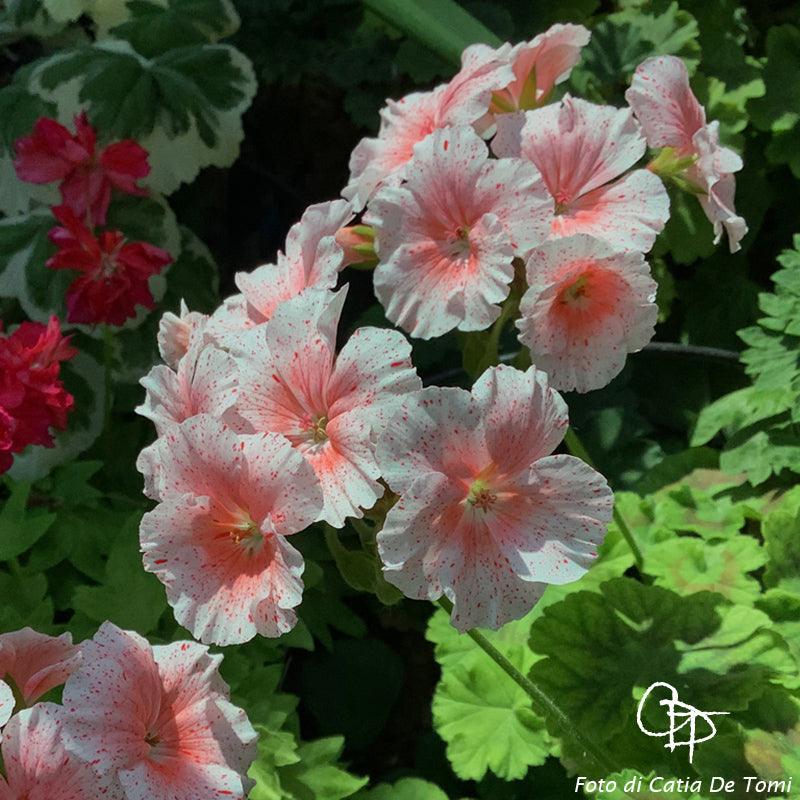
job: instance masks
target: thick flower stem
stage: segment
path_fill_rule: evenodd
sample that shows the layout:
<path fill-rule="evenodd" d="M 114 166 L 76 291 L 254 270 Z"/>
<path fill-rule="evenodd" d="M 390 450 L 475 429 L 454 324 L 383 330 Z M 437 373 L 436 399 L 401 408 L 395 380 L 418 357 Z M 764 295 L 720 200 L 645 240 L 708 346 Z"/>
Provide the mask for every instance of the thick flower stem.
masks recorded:
<path fill-rule="evenodd" d="M 114 337 L 113 332 L 110 326 L 104 324 L 103 329 L 104 381 L 104 429 L 108 429 L 110 422 L 111 412 L 113 405 L 113 367 L 114 345 Z"/>
<path fill-rule="evenodd" d="M 617 526 L 632 552 L 637 568 L 642 571 L 644 564 L 643 555 L 630 528 L 619 511 L 615 502 L 613 510 L 613 518 Z M 584 461 L 588 465 L 594 467 L 593 462 L 588 452 L 580 439 L 575 432 L 573 428 L 568 428 L 564 441 L 570 453 Z"/>
<path fill-rule="evenodd" d="M 114 453 L 114 447 L 111 430 L 113 403 L 113 371 L 114 349 L 114 332 L 110 325 L 102 325 L 103 341 L 104 392 L 103 425 L 101 439 L 101 444 L 107 460 L 111 460 Z"/>
<path fill-rule="evenodd" d="M 616 771 L 617 767 L 593 742 L 582 733 L 569 717 L 547 693 L 522 673 L 479 631 L 472 629 L 466 633 L 508 676 L 520 686 L 530 698 L 535 711 L 541 715 L 553 721 L 567 738 L 572 740 L 582 749 L 584 756 L 590 759 L 601 772 L 607 774 Z M 443 596 L 439 598 L 438 603 L 448 614 L 452 613 L 453 605 L 450 600 Z"/>

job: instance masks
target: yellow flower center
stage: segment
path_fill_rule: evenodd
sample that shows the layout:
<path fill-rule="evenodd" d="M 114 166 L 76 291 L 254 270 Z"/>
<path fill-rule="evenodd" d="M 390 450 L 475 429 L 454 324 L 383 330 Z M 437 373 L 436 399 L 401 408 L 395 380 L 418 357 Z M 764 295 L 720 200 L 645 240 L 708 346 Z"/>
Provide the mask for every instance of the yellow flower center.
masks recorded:
<path fill-rule="evenodd" d="M 310 429 L 311 437 L 315 444 L 323 442 L 328 439 L 326 428 L 327 428 L 328 418 L 325 414 L 313 417 L 312 424 Z"/>
<path fill-rule="evenodd" d="M 480 479 L 476 479 L 470 487 L 467 497 L 467 502 L 475 508 L 481 509 L 485 512 L 488 511 L 497 500 L 497 495 L 491 491 L 486 482 Z"/>
<path fill-rule="evenodd" d="M 248 518 L 240 524 L 231 527 L 228 532 L 229 537 L 235 545 L 244 547 L 253 550 L 257 548 L 263 541 L 263 537 L 259 526 Z"/>
<path fill-rule="evenodd" d="M 588 288 L 588 277 L 585 275 L 581 275 L 576 280 L 561 291 L 559 300 L 562 304 L 569 305 L 574 305 L 578 303 L 587 296 Z"/>

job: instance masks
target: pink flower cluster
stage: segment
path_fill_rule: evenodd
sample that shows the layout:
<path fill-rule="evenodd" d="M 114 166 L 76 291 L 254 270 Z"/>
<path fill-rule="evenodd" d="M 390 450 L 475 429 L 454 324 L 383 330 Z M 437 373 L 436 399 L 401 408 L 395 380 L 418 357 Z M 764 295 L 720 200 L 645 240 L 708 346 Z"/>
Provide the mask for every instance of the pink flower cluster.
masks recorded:
<path fill-rule="evenodd" d="M 734 172 L 742 167 L 739 157 L 719 144 L 718 123 L 706 124 L 705 113 L 690 90 L 685 65 L 675 57 L 652 59 L 640 64 L 627 95 L 630 108 L 605 107 L 568 95 L 551 103 L 556 85 L 567 78 L 590 34 L 580 25 L 558 25 L 527 43 L 494 49 L 478 44 L 464 51 L 461 71 L 446 85 L 387 104 L 378 137 L 363 140 L 352 153 L 350 182 L 344 191 L 374 231 L 377 266 L 374 273 L 375 292 L 389 319 L 416 337 L 431 338 L 454 330 L 486 330 L 501 314 L 501 305 L 509 300 L 516 265 L 529 287 L 521 303 L 520 339 L 557 389 L 585 392 L 602 387 L 620 373 L 628 353 L 641 349 L 652 337 L 657 316 L 656 287 L 644 258 L 669 218 L 669 199 L 662 176 L 697 195 L 719 238 L 724 227 L 735 252 L 747 226 L 733 211 Z M 667 156 L 659 155 L 647 169 L 641 163 L 648 147 L 669 149 L 669 169 L 657 169 Z"/>
<path fill-rule="evenodd" d="M 564 24 L 518 46 L 467 48 L 458 74 L 446 85 L 387 104 L 378 137 L 362 140 L 353 153 L 345 199 L 311 206 L 291 229 L 276 262 L 236 276 L 237 293 L 209 317 L 185 308 L 163 317 L 158 339 L 163 361 L 141 381 L 147 393 L 138 412 L 152 420 L 159 438 L 141 453 L 138 464 L 155 507 L 143 520 L 139 532 L 145 568 L 161 578 L 178 621 L 205 643 L 231 644 L 290 631 L 302 599 L 304 559 L 289 537 L 317 522 L 340 528 L 384 501 L 377 543 L 385 577 L 411 598 L 450 598 L 456 627 L 499 626 L 528 612 L 547 585 L 577 580 L 595 557 L 612 513 L 613 497 L 604 478 L 577 458 L 554 454 L 568 427 L 567 408 L 555 389 L 587 391 L 606 385 L 623 367 L 628 353 L 644 348 L 654 333 L 656 286 L 644 257 L 669 217 L 669 196 L 656 170 L 640 166 L 648 146 L 668 143 L 651 137 L 649 111 L 669 117 L 686 110 L 688 87 L 678 103 L 659 95 L 649 110 L 601 106 L 568 95 L 552 103 L 555 87 L 568 77 L 590 35 L 582 26 Z M 519 304 L 519 339 L 530 349 L 535 368 L 491 367 L 469 390 L 420 386 L 408 341 L 399 331 L 361 326 L 342 343 L 340 319 L 348 287 L 335 291 L 341 269 L 356 260 L 374 266 L 374 288 L 389 320 L 417 338 L 486 329 L 500 317 L 502 303 Z M 715 127 L 694 131 L 692 154 L 676 141 L 689 180 L 705 186 L 704 208 L 727 198 L 729 151 L 715 150 Z M 526 289 L 512 298 L 511 292 L 524 275 Z"/>
<path fill-rule="evenodd" d="M 81 274 L 68 288 L 66 298 L 68 321 L 73 323 L 122 325 L 126 319 L 136 316 L 136 306 L 151 308 L 155 305 L 148 284 L 150 277 L 161 272 L 173 259 L 163 250 L 145 242 L 128 242 L 121 230 L 105 230 L 95 234 L 94 227 L 105 225 L 113 190 L 136 195 L 147 194 L 137 183 L 149 174 L 148 153 L 132 139 L 113 143 L 97 152 L 97 131 L 91 126 L 84 112 L 75 117 L 75 135 L 54 119 L 39 118 L 31 135 L 20 138 L 15 144 L 16 156 L 14 164 L 19 179 L 36 184 L 59 183 L 63 205 L 54 208 L 53 213 L 59 225 L 50 231 L 50 239 L 59 249 L 45 264 L 51 269 L 76 271 Z"/>
<path fill-rule="evenodd" d="M 0 800 L 85 800 L 90 797 L 111 800 L 149 800 L 156 797 L 177 800 L 218 797 L 245 799 L 251 785 L 245 774 L 255 756 L 256 734 L 243 711 L 230 703 L 228 691 L 217 670 L 223 657 L 210 655 L 205 647 L 190 641 L 152 647 L 138 635 L 105 622 L 93 639 L 75 647 L 69 634 L 55 638 L 27 629 L 0 635 L 0 748 L 5 778 L 0 772 Z M 62 703 L 36 702 L 52 689 L 64 685 Z"/>
<path fill-rule="evenodd" d="M 65 388 L 60 378 L 60 363 L 71 359 L 77 352 L 61 333 L 58 320 L 53 316 L 47 324 L 24 322 L 11 334 L 0 337 L 0 474 L 7 471 L 13 463 L 13 454 L 22 452 L 29 445 L 53 447 L 52 431 L 65 429 L 68 415 L 74 405 L 74 398 Z"/>

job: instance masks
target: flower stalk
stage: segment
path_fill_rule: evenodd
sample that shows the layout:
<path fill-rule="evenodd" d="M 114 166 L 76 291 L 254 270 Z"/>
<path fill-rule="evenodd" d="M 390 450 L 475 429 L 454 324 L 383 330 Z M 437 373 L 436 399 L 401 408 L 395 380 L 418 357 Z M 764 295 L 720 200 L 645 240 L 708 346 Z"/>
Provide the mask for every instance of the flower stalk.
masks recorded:
<path fill-rule="evenodd" d="M 542 716 L 552 721 L 558 727 L 565 738 L 573 740 L 582 750 L 584 757 L 588 758 L 600 772 L 607 774 L 616 771 L 617 767 L 603 751 L 575 725 L 569 716 L 547 692 L 526 676 L 481 633 L 474 628 L 465 633 L 529 696 L 534 710 Z M 443 595 L 437 602 L 448 614 L 452 613 L 453 603 Z"/>
<path fill-rule="evenodd" d="M 637 568 L 641 571 L 644 565 L 644 560 L 642 552 L 630 528 L 615 504 L 613 510 L 613 519 L 632 552 Z M 567 431 L 564 441 L 569 452 L 594 468 L 594 464 L 587 450 L 571 426 Z"/>

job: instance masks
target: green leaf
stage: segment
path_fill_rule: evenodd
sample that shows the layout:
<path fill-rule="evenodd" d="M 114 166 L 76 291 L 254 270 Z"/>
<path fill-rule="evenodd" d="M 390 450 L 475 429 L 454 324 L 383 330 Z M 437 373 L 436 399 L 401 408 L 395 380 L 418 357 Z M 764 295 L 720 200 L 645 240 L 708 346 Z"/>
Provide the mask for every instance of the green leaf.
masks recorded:
<path fill-rule="evenodd" d="M 45 5 L 37 0 L 6 0 L 0 7 L 0 45 L 8 44 L 29 36 L 45 38 L 55 36 L 64 28 L 62 22 L 51 15 Z"/>
<path fill-rule="evenodd" d="M 391 785 L 382 784 L 368 791 L 361 792 L 356 796 L 356 800 L 448 800 L 447 795 L 436 785 L 417 778 L 404 778 Z"/>
<path fill-rule="evenodd" d="M 652 510 L 652 517 L 656 526 L 677 533 L 694 533 L 709 541 L 729 540 L 737 536 L 744 525 L 748 512 L 748 506 L 743 503 L 735 503 L 731 497 L 719 494 L 736 482 L 720 481 L 720 485 L 714 485 L 709 489 L 699 488 L 686 483 L 673 488 L 668 488 L 649 500 Z M 712 471 L 711 475 L 719 479 L 723 477 L 720 473 Z"/>
<path fill-rule="evenodd" d="M 247 709 L 249 719 L 255 725 L 260 725 L 272 732 L 279 732 L 285 728 L 290 729 L 296 722 L 296 710 L 299 700 L 296 696 L 278 691 L 284 678 L 285 668 L 283 661 L 285 653 L 281 640 L 258 639 L 241 647 L 229 650 L 226 654 L 222 672 L 224 678 L 231 688 L 231 695 L 234 703 Z"/>
<path fill-rule="evenodd" d="M 795 175 L 800 177 L 800 134 L 797 123 L 800 117 L 800 28 L 793 25 L 781 25 L 770 29 L 767 35 L 766 46 L 767 55 L 763 75 L 766 90 L 763 96 L 750 100 L 748 107 L 753 121 L 761 130 L 772 131 L 773 140 L 766 152 L 769 159 L 777 163 L 787 163 Z"/>
<path fill-rule="evenodd" d="M 642 691 L 656 681 L 665 681 L 678 688 L 682 701 L 706 709 L 722 709 L 736 713 L 765 691 L 770 680 L 796 670 L 784 642 L 770 629 L 770 618 L 755 609 L 727 604 L 719 595 L 704 592 L 683 597 L 662 587 L 641 584 L 628 578 L 618 578 L 602 584 L 599 592 L 580 591 L 547 608 L 531 629 L 531 649 L 545 657 L 534 664 L 529 677 L 549 694 L 580 728 L 587 731 L 623 764 L 640 769 L 685 769 L 685 762 L 669 755 L 656 740 L 644 741 L 635 721 L 637 701 Z M 665 724 L 663 708 L 651 710 L 652 726 Z"/>
<path fill-rule="evenodd" d="M 286 800 L 287 796 L 282 789 L 280 782 L 280 776 L 278 768 L 297 763 L 299 759 L 297 752 L 297 744 L 294 736 L 286 731 L 273 731 L 261 725 L 254 726 L 259 733 L 258 750 L 258 756 L 256 760 L 251 766 L 248 773 L 249 777 L 255 781 L 255 785 L 249 796 L 249 800 Z"/>
<path fill-rule="evenodd" d="M 27 87 L 45 100 L 56 104 L 59 120 L 68 122 L 79 109 L 84 108 L 104 139 L 134 138 L 149 151 L 152 171 L 144 183 L 154 191 L 169 194 L 182 183 L 193 180 L 201 168 L 208 166 L 228 166 L 236 159 L 243 136 L 241 117 L 255 94 L 256 82 L 250 62 L 243 54 L 228 45 L 208 44 L 176 48 L 150 59 L 139 56 L 126 41 L 103 41 L 90 46 L 64 51 L 35 63 L 28 74 Z"/>
<path fill-rule="evenodd" d="M 704 591 L 717 592 L 733 602 L 748 604 L 760 595 L 760 586 L 755 579 L 746 574 L 762 567 L 766 561 L 766 555 L 754 538 L 740 537 L 712 545 L 701 540 L 684 537 L 675 537 L 646 548 L 644 571 L 656 578 L 656 584 L 673 590 L 683 595 Z"/>
<path fill-rule="evenodd" d="M 533 712 L 528 695 L 496 665 L 467 635 L 458 633 L 450 624 L 444 611 L 440 610 L 430 620 L 427 637 L 436 644 L 436 657 L 442 668 L 442 675 L 433 700 L 434 727 L 447 744 L 447 754 L 454 771 L 460 778 L 480 780 L 488 770 L 507 780 L 523 778 L 530 766 L 543 764 L 552 749 L 552 740 L 545 729 L 543 719 Z M 525 643 L 530 617 L 506 625 L 499 632 L 483 631 L 487 638 L 519 669 L 525 673 L 536 658 Z"/>
<path fill-rule="evenodd" d="M 60 312 L 63 317 L 65 291 L 72 279 L 68 273 L 49 270 L 45 267 L 45 261 L 55 251 L 47 238 L 47 233 L 54 225 L 54 220 L 48 209 L 0 220 L 0 296 L 16 298 L 28 316 L 39 321 L 46 321 L 53 312 Z"/>
<path fill-rule="evenodd" d="M 720 398 L 701 411 L 691 438 L 691 446 L 697 446 L 709 442 L 719 433 L 723 431 L 730 436 L 753 424 L 783 414 L 791 408 L 796 395 L 791 388 L 785 387 L 761 389 L 753 385 L 731 393 Z"/>
<path fill-rule="evenodd" d="M 373 13 L 411 38 L 417 40 L 437 54 L 456 65 L 460 64 L 461 53 L 468 45 L 480 42 L 495 46 L 501 44 L 500 39 L 453 0 L 364 0 L 365 6 Z"/>
<path fill-rule="evenodd" d="M 354 776 L 336 763 L 341 756 L 345 740 L 341 737 L 330 737 L 301 744 L 297 752 L 300 760 L 297 764 L 286 766 L 282 776 L 282 782 L 291 798 L 313 797 L 317 800 L 338 800 L 349 797 L 368 783 L 367 779 Z"/>
<path fill-rule="evenodd" d="M 249 774 L 257 783 L 249 795 L 250 800 L 342 800 L 353 795 L 367 784 L 367 779 L 354 776 L 337 763 L 344 746 L 344 738 L 334 737 L 301 744 L 294 751 L 287 738 L 278 739 L 262 728 L 259 743 L 259 757 L 250 769 Z"/>
<path fill-rule="evenodd" d="M 55 520 L 55 515 L 45 512 L 41 509 L 29 511 L 27 507 L 31 486 L 25 483 L 16 483 L 11 486 L 11 494 L 0 511 L 0 561 L 9 561 L 30 549 L 44 534 Z"/>
<path fill-rule="evenodd" d="M 768 557 L 767 567 L 764 573 L 764 584 L 769 587 L 777 586 L 782 582 L 791 583 L 800 591 L 800 513 L 791 514 L 782 510 L 777 510 L 768 515 L 763 522 L 762 529 L 764 544 Z"/>
<path fill-rule="evenodd" d="M 0 571 L 0 632 L 12 631 L 28 626 L 45 633 L 52 629 L 54 609 L 52 599 L 47 596 L 48 582 L 44 574 L 28 575 L 13 575 Z"/>
<path fill-rule="evenodd" d="M 753 380 L 752 386 L 722 397 L 701 412 L 692 440 L 694 444 L 707 441 L 721 431 L 725 431 L 727 442 L 720 458 L 720 467 L 728 473 L 745 472 L 752 484 L 757 485 L 785 470 L 800 474 L 800 437 L 796 424 L 800 416 L 800 236 L 795 235 L 793 250 L 784 251 L 778 258 L 781 268 L 773 275 L 774 293 L 762 293 L 759 297 L 759 306 L 764 315 L 757 324 L 739 331 L 739 336 L 748 346 L 741 356 L 747 371 Z"/>
<path fill-rule="evenodd" d="M 668 252 L 677 264 L 690 264 L 699 259 L 706 259 L 712 255 L 715 250 L 713 229 L 697 199 L 684 192 L 670 189 L 670 217 L 662 233 L 657 240 L 653 252 L 655 256 L 660 256 Z"/>
<path fill-rule="evenodd" d="M 360 542 L 357 548 L 346 547 L 341 541 L 338 532 L 329 526 L 325 527 L 325 541 L 344 580 L 352 589 L 375 594 L 383 604 L 392 605 L 400 601 L 403 596 L 399 590 L 385 580 L 380 559 L 377 550 L 375 529 L 365 521 L 354 520 L 350 523 L 358 530 Z"/>
<path fill-rule="evenodd" d="M 145 634 L 153 630 L 167 605 L 163 587 L 155 576 L 143 571 L 137 532 L 142 513 L 138 512 L 130 516 L 114 540 L 109 556 L 102 585 L 96 587 L 79 586 L 74 593 L 73 604 L 75 609 L 98 623 L 109 620 L 126 629 L 133 629 Z"/>
<path fill-rule="evenodd" d="M 745 753 L 747 760 L 755 769 L 758 775 L 767 780 L 785 782 L 800 774 L 800 722 L 782 729 L 748 731 Z M 793 699 L 790 704 L 796 720 L 800 715 L 800 701 Z M 800 796 L 795 787 L 786 797 L 793 798 Z"/>
<path fill-rule="evenodd" d="M 594 100 L 622 103 L 622 96 L 637 65 L 646 58 L 658 55 L 677 55 L 684 59 L 691 74 L 697 66 L 700 52 L 697 23 L 692 15 L 679 7 L 677 2 L 648 4 L 647 10 L 635 8 L 625 9 L 612 14 L 594 26 L 590 42 L 584 50 L 581 62 L 572 73 L 571 81 L 579 91 Z"/>
<path fill-rule="evenodd" d="M 161 0 L 127 0 L 128 19 L 110 29 L 111 37 L 127 40 L 139 54 L 152 57 L 180 47 L 216 42 L 235 33 L 241 21 L 231 0 L 167 0 L 166 4 Z"/>

